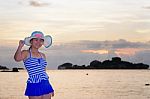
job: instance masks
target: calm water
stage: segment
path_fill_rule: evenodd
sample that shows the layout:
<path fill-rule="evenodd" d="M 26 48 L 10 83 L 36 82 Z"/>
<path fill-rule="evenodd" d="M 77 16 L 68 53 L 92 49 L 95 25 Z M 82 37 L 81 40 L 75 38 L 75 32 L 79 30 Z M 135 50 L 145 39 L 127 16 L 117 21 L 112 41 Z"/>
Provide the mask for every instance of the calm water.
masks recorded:
<path fill-rule="evenodd" d="M 150 86 L 145 86 L 146 83 L 150 84 L 150 70 L 47 70 L 47 72 L 50 78 L 50 81 L 53 86 L 55 90 L 55 96 L 51 99 L 150 99 Z M 17 73 L 7 72 L 0 72 L 0 99 L 28 99 L 25 95 L 24 97 L 24 92 L 26 84 L 27 75 L 26 71 L 22 71 Z M 85 74 L 89 73 L 88 74 L 88 75 Z"/>

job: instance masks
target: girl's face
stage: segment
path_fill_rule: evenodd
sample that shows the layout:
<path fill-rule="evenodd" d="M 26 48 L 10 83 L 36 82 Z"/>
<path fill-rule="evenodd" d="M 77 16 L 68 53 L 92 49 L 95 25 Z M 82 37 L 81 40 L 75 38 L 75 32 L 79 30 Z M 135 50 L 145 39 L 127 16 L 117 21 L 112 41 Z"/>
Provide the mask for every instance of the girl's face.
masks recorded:
<path fill-rule="evenodd" d="M 38 49 L 39 48 L 44 44 L 44 40 L 39 38 L 33 38 L 31 41 L 32 46 Z"/>

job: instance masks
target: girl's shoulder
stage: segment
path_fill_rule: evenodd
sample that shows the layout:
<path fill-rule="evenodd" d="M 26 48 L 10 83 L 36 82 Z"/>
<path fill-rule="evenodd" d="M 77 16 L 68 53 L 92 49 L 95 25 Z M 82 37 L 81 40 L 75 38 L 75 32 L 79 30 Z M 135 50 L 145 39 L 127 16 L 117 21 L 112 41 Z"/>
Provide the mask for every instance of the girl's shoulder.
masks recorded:
<path fill-rule="evenodd" d="M 22 54 L 28 54 L 29 52 L 29 50 L 22 50 Z"/>
<path fill-rule="evenodd" d="M 46 58 L 46 57 L 44 53 L 40 52 L 40 53 L 45 60 Z"/>

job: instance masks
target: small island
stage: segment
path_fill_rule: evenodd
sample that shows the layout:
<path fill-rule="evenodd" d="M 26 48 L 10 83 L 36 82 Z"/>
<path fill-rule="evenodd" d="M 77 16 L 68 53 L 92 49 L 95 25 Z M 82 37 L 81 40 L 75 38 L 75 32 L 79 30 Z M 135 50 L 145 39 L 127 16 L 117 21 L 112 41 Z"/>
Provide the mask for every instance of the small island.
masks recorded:
<path fill-rule="evenodd" d="M 24 70 L 24 68 L 19 68 L 15 67 L 11 69 L 13 70 L 11 70 L 5 66 L 0 66 L 1 73 L 2 72 L 19 72 L 19 70 Z"/>
<path fill-rule="evenodd" d="M 102 62 L 98 61 L 99 60 L 95 60 L 89 63 L 91 64 L 87 66 L 83 65 L 81 66 L 77 65 L 73 65 L 72 63 L 65 63 L 61 65 L 58 66 L 58 69 L 148 69 L 149 67 L 149 65 L 141 63 L 133 63 L 126 61 L 122 61 L 120 57 L 113 57 L 112 60 L 106 60 Z"/>

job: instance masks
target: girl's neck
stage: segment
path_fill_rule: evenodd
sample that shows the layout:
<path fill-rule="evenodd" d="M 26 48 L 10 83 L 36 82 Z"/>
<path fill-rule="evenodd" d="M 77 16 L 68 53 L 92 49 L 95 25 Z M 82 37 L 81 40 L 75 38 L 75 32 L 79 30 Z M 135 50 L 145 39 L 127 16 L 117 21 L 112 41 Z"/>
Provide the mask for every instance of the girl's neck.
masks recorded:
<path fill-rule="evenodd" d="M 31 48 L 31 52 L 36 53 L 40 52 L 38 50 L 38 49 L 31 47 L 30 50 Z"/>

